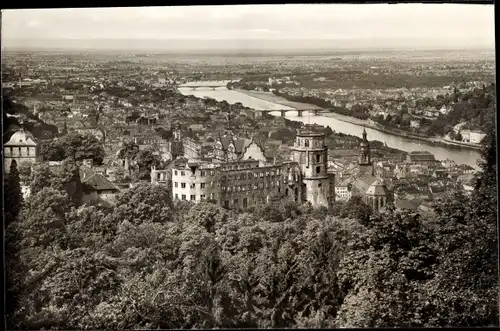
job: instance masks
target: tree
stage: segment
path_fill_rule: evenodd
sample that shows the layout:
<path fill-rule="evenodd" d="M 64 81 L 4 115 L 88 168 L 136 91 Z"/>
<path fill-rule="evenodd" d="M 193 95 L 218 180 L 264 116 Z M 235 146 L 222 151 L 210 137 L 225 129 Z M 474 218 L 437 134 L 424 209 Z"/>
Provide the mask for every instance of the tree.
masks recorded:
<path fill-rule="evenodd" d="M 170 194 L 168 189 L 164 186 L 147 183 L 141 183 L 131 188 L 120 192 L 116 199 L 116 205 L 110 217 L 109 221 L 114 224 L 118 224 L 124 221 L 127 221 L 133 224 L 139 224 L 143 222 L 168 222 L 172 221 L 172 203 Z"/>
<path fill-rule="evenodd" d="M 70 133 L 62 137 L 57 138 L 47 143 L 42 144 L 41 151 L 44 160 L 53 161 L 62 161 L 63 159 L 70 158 L 76 161 L 80 161 L 86 159 L 92 159 L 97 164 L 102 164 L 105 155 L 102 143 L 95 136 L 88 134 L 83 135 L 78 133 Z"/>
<path fill-rule="evenodd" d="M 363 231 L 359 231 L 348 244 L 349 249 L 342 259 L 338 273 L 341 290 L 346 294 L 344 301 L 337 317 L 337 327 L 405 327 L 422 326 L 432 313 L 427 308 L 425 301 L 420 294 L 419 290 L 424 282 L 431 277 L 431 268 L 435 264 L 436 254 L 432 249 L 430 232 L 417 216 L 391 212 L 373 217 Z"/>
<path fill-rule="evenodd" d="M 451 326 L 455 327 L 488 326 L 498 326 L 499 311 L 498 300 L 498 257 L 497 212 L 496 151 L 496 141 L 494 132 L 490 132 L 484 142 L 484 148 L 482 152 L 481 170 L 477 176 L 475 189 L 469 198 L 458 192 L 450 196 L 437 211 L 437 217 L 435 221 L 435 236 L 439 239 L 436 244 L 436 249 L 439 253 L 437 266 L 434 271 L 435 277 L 426 284 L 425 289 L 429 304 L 429 308 L 433 313 L 426 326 L 441 327 Z"/>
<path fill-rule="evenodd" d="M 30 162 L 24 161 L 20 163 L 19 168 L 19 174 L 21 183 L 26 184 L 30 182 L 31 181 L 32 169 L 32 165 Z"/>
<path fill-rule="evenodd" d="M 10 165 L 9 173 L 7 175 L 7 179 L 5 183 L 5 189 L 4 193 L 5 201 L 5 225 L 7 226 L 16 219 L 20 212 L 23 201 L 23 197 L 21 188 L 20 179 L 19 173 L 17 167 L 17 163 L 14 159 Z"/>
<path fill-rule="evenodd" d="M 364 203 L 360 196 L 352 196 L 346 204 L 342 206 L 339 215 L 341 217 L 348 218 L 352 218 L 357 220 L 363 224 L 368 224 L 372 211 L 370 207 Z"/>
<path fill-rule="evenodd" d="M 139 179 L 144 180 L 150 181 L 150 175 L 152 166 L 159 167 L 161 164 L 161 157 L 155 153 L 152 149 L 147 149 L 145 150 L 140 150 L 134 159 L 138 168 L 139 172 L 138 177 Z"/>
<path fill-rule="evenodd" d="M 74 204 L 79 204 L 82 196 L 82 185 L 80 177 L 78 165 L 72 160 L 67 159 L 63 161 L 60 165 L 52 167 L 44 163 L 34 166 L 32 180 L 30 185 L 31 193 L 33 194 L 42 191 L 45 187 L 50 187 L 60 191 L 65 191 L 71 198 Z"/>
<path fill-rule="evenodd" d="M 203 227 L 208 233 L 213 233 L 225 223 L 226 223 L 229 217 L 229 213 L 223 208 L 215 204 L 210 203 L 206 202 L 201 203 L 197 204 L 189 210 L 184 219 L 184 224 L 190 224 Z"/>
<path fill-rule="evenodd" d="M 130 160 L 136 159 L 135 158 L 139 152 L 139 146 L 133 142 L 131 141 L 127 141 L 120 150 L 118 154 L 119 159 L 124 159 L 128 158 Z"/>

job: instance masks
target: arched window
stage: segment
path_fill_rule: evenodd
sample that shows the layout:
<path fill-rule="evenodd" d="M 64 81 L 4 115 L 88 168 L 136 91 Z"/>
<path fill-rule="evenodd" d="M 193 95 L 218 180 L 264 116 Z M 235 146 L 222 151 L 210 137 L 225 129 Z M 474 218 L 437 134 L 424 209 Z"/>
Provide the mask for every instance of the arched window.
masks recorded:
<path fill-rule="evenodd" d="M 305 140 L 305 147 L 309 147 L 309 141 L 307 140 Z"/>
<path fill-rule="evenodd" d="M 317 154 L 316 157 L 316 162 L 320 162 L 321 157 L 320 154 Z"/>

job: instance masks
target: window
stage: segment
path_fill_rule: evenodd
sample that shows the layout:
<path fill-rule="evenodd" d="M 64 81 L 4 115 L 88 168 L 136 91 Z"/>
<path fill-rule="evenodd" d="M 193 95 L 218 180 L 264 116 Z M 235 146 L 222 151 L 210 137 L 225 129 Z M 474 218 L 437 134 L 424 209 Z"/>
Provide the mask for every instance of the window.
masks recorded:
<path fill-rule="evenodd" d="M 229 208 L 229 201 L 227 200 L 224 201 L 224 206 L 225 208 Z"/>
<path fill-rule="evenodd" d="M 305 147 L 309 147 L 309 141 L 307 140 L 305 140 Z"/>
<path fill-rule="evenodd" d="M 317 154 L 316 157 L 316 162 L 320 162 L 321 156 L 320 158 L 320 154 Z"/>
<path fill-rule="evenodd" d="M 205 195 L 201 195 L 200 198 L 201 200 L 205 200 Z"/>
<path fill-rule="evenodd" d="M 194 189 L 195 187 L 195 183 L 191 183 L 190 186 L 191 189 Z"/>
<path fill-rule="evenodd" d="M 321 188 L 322 187 L 322 183 L 318 183 L 318 188 Z"/>
<path fill-rule="evenodd" d="M 177 188 L 178 186 L 178 182 L 174 182 L 174 187 Z"/>
<path fill-rule="evenodd" d="M 28 148 L 30 147 L 26 148 L 27 152 L 27 156 L 31 155 L 30 154 L 30 148 Z"/>
<path fill-rule="evenodd" d="M 316 169 L 316 174 L 319 174 L 321 170 L 320 166 L 317 166 Z"/>
<path fill-rule="evenodd" d="M 19 152 L 19 155 L 21 155 L 21 147 L 18 148 Z"/>
<path fill-rule="evenodd" d="M 181 176 L 184 176 L 185 174 L 185 172 L 183 171 L 181 171 Z"/>
<path fill-rule="evenodd" d="M 185 201 L 186 199 L 186 195 L 183 194 L 182 196 L 182 200 Z"/>
<path fill-rule="evenodd" d="M 239 203 L 238 199 L 235 199 L 234 201 L 234 205 L 237 206 L 238 206 L 238 201 Z"/>
<path fill-rule="evenodd" d="M 245 173 L 243 173 L 240 175 L 240 179 L 245 179 Z"/>
<path fill-rule="evenodd" d="M 175 194 L 175 199 L 178 200 L 179 199 L 178 194 Z"/>
<path fill-rule="evenodd" d="M 195 200 L 195 195 L 191 195 L 190 198 L 191 201 L 195 201 L 196 199 Z"/>
<path fill-rule="evenodd" d="M 260 178 L 263 178 L 264 177 L 264 173 L 262 172 L 260 172 Z"/>
<path fill-rule="evenodd" d="M 205 187 L 205 183 L 200 183 L 200 188 L 204 189 Z"/>
<path fill-rule="evenodd" d="M 247 199 L 248 198 L 244 198 L 243 201 L 243 207 L 246 208 L 248 204 Z"/>
<path fill-rule="evenodd" d="M 226 191 L 226 187 L 224 186 L 222 186 L 222 191 L 225 192 Z"/>
<path fill-rule="evenodd" d="M 186 188 L 186 183 L 181 183 L 181 188 Z"/>
<path fill-rule="evenodd" d="M 201 171 L 201 176 L 205 176 L 205 171 Z"/>

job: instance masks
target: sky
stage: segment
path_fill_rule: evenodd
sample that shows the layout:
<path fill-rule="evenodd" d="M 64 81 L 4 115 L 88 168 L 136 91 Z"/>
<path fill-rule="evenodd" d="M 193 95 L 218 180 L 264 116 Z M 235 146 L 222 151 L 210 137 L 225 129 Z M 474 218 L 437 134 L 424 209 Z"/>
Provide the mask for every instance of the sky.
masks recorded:
<path fill-rule="evenodd" d="M 2 10 L 2 47 L 6 49 L 20 47 L 26 48 L 43 46 L 47 47 L 142 48 L 222 48 L 227 47 L 256 48 L 322 48 L 327 47 L 350 48 L 377 47 L 396 48 L 400 47 L 457 48 L 494 48 L 494 5 L 440 4 L 287 4 L 289 5 L 184 6 L 109 8 L 47 9 Z"/>

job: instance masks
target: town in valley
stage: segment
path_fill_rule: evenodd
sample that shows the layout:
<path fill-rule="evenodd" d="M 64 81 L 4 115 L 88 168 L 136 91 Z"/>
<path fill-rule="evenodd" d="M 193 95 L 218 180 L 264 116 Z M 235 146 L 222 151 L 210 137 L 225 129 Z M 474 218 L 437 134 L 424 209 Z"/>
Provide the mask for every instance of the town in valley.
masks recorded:
<path fill-rule="evenodd" d="M 6 243 L 7 300 L 11 300 L 8 329 L 42 328 L 69 329 L 130 328 L 407 327 L 498 326 L 498 243 L 496 228 L 496 96 L 494 47 L 403 48 L 318 48 L 249 49 L 178 50 L 158 41 L 158 47 L 127 47 L 31 46 L 19 44 L 2 47 L 3 154 Z M 99 13 L 110 12 L 119 8 L 101 8 Z M 91 24 L 103 24 L 102 16 Z"/>

